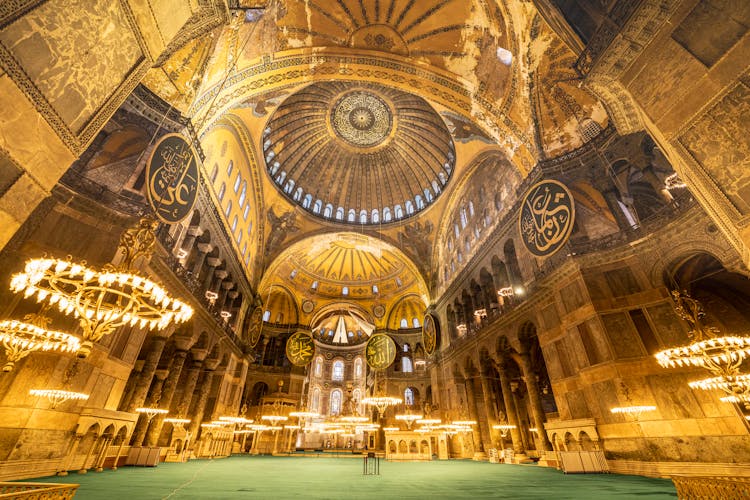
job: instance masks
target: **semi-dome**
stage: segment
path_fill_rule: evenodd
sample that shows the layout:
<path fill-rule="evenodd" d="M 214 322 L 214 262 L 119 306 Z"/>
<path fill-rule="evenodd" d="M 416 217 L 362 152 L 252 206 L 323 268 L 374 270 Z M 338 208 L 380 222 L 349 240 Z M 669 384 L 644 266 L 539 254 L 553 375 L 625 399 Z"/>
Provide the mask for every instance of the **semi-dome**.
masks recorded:
<path fill-rule="evenodd" d="M 349 224 L 381 224 L 405 219 L 423 210 L 436 200 L 450 178 L 455 164 L 455 150 L 450 133 L 441 117 L 424 99 L 413 94 L 379 85 L 347 82 L 319 82 L 306 87 L 288 97 L 273 114 L 263 134 L 263 150 L 267 170 L 276 185 L 288 198 L 312 214 L 331 221 Z"/>

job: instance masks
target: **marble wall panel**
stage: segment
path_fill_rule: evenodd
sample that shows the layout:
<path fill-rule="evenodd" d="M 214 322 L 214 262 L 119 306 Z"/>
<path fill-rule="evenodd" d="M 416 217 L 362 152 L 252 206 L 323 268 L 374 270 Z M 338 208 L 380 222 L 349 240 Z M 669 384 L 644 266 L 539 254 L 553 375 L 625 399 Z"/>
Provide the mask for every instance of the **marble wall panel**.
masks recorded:
<path fill-rule="evenodd" d="M 676 315 L 670 302 L 658 305 L 652 306 L 646 309 L 648 315 L 664 347 L 673 347 L 684 344 L 688 342 L 687 330 L 683 322 Z"/>
<path fill-rule="evenodd" d="M 0 44 L 14 61 L 3 60 L 3 66 L 16 63 L 70 130 L 78 133 L 120 85 L 142 57 L 142 53 L 120 1 L 102 0 L 51 0 L 42 4 L 0 31 Z"/>
<path fill-rule="evenodd" d="M 628 358 L 643 356 L 645 353 L 640 340 L 631 321 L 625 313 L 609 313 L 601 316 L 608 337 L 617 358 Z"/>
<path fill-rule="evenodd" d="M 569 313 L 584 305 L 584 296 L 578 281 L 574 281 L 561 289 L 560 294 L 566 313 Z"/>
<path fill-rule="evenodd" d="M 681 143 L 701 165 L 741 214 L 745 215 L 750 214 L 750 136 L 747 132 L 747 125 L 750 121 L 750 87 L 741 80 L 722 98 L 717 101 L 706 113 L 693 123 L 679 139 Z"/>
<path fill-rule="evenodd" d="M 621 297 L 639 292 L 641 289 L 633 273 L 630 268 L 625 267 L 606 271 L 603 273 L 610 291 L 614 297 Z"/>
<path fill-rule="evenodd" d="M 571 391 L 565 394 L 565 398 L 568 404 L 568 408 L 570 415 L 570 419 L 574 419 L 587 418 L 591 417 L 591 413 L 587 403 L 585 395 L 583 390 L 577 390 L 575 391 Z"/>

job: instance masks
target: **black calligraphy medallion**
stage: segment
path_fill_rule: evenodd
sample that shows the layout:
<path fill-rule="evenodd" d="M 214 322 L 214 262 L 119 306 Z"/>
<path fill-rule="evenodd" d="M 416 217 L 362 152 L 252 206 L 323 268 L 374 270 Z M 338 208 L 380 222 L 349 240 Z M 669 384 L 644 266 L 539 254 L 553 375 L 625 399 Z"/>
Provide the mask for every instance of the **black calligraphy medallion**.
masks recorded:
<path fill-rule="evenodd" d="M 312 336 L 306 332 L 300 331 L 294 334 L 287 340 L 286 347 L 286 354 L 291 363 L 296 366 L 305 366 L 311 362 L 313 358 L 315 349 Z"/>
<path fill-rule="evenodd" d="M 396 345 L 393 339 L 386 334 L 375 334 L 368 340 L 366 347 L 366 360 L 369 366 L 375 370 L 380 370 L 388 368 L 392 364 L 395 359 L 396 353 Z"/>
<path fill-rule="evenodd" d="M 263 321 L 263 309 L 259 306 L 254 309 L 249 319 L 247 331 L 248 332 L 249 342 L 250 347 L 255 347 L 259 340 L 260 339 Z"/>
<path fill-rule="evenodd" d="M 191 214 L 194 205 L 197 197 L 199 178 L 198 157 L 195 151 L 181 134 L 172 133 L 163 136 L 156 144 L 148 161 L 146 167 L 147 192 L 150 205 L 157 218 L 166 223 L 172 224 L 180 221 Z"/>
<path fill-rule="evenodd" d="M 431 314 L 426 314 L 423 321 L 422 334 L 423 345 L 427 355 L 432 355 L 437 347 L 439 339 L 439 325 L 435 317 Z"/>
<path fill-rule="evenodd" d="M 550 256 L 560 249 L 567 241 L 573 228 L 575 213 L 574 201 L 570 192 L 565 185 L 557 181 L 551 180 L 544 180 L 534 185 L 529 191 L 523 200 L 519 221 L 519 227 L 522 241 L 528 250 L 533 254 L 540 257 Z"/>

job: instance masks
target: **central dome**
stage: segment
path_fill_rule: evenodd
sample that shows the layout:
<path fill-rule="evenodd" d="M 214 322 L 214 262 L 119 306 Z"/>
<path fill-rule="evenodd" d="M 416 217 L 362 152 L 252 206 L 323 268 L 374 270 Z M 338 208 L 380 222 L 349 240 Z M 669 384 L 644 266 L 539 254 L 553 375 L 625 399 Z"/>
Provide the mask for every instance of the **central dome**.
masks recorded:
<path fill-rule="evenodd" d="M 379 85 L 345 82 L 319 82 L 304 88 L 288 97 L 273 114 L 263 134 L 263 150 L 267 171 L 279 189 L 292 201 L 317 217 L 345 224 L 381 224 L 405 219 L 423 210 L 432 203 L 443 190 L 453 171 L 455 163 L 455 149 L 450 133 L 441 117 L 424 99 L 406 92 Z"/>

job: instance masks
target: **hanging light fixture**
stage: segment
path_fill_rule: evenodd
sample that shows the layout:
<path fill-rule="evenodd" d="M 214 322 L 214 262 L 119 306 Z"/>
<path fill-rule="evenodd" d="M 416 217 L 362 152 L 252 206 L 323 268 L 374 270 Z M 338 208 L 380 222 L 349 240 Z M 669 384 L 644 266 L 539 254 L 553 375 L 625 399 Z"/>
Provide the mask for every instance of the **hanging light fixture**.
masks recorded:
<path fill-rule="evenodd" d="M 154 407 L 141 407 L 135 409 L 135 412 L 145 414 L 148 420 L 151 421 L 155 416 L 160 415 L 166 415 L 169 411 L 165 409 L 162 409 Z"/>
<path fill-rule="evenodd" d="M 80 347 L 80 340 L 75 336 L 61 332 L 48 330 L 47 326 L 51 320 L 41 314 L 29 314 L 24 317 L 24 322 L 13 320 L 0 321 L 0 343 L 4 346 L 7 362 L 2 368 L 2 372 L 9 372 L 13 370 L 15 363 L 35 351 L 77 352 Z"/>
<path fill-rule="evenodd" d="M 424 416 L 419 414 L 406 413 L 408 414 L 399 414 L 395 416 L 395 419 L 406 423 L 408 429 L 410 430 L 414 422 L 417 421 L 422 420 Z"/>
<path fill-rule="evenodd" d="M 83 401 L 88 400 L 89 396 L 88 394 L 64 390 L 48 389 L 31 389 L 28 394 L 39 397 L 46 397 L 50 402 L 53 409 L 57 407 L 57 405 L 69 400 L 76 400 Z"/>

